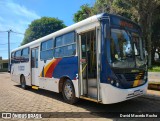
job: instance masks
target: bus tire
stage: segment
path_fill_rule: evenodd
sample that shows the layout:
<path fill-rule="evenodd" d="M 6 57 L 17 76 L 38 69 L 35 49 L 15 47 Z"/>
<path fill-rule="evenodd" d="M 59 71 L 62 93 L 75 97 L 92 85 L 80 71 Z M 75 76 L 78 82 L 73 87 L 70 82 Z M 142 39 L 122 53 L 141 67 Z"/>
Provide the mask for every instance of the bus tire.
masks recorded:
<path fill-rule="evenodd" d="M 67 103 L 72 104 L 76 103 L 78 100 L 78 98 L 76 98 L 75 93 L 74 87 L 72 82 L 70 82 L 72 81 L 68 79 L 64 82 L 62 90 L 62 94 L 64 99 Z"/>
<path fill-rule="evenodd" d="M 25 78 L 22 74 L 21 78 L 21 82 L 20 80 L 21 86 L 22 87 L 20 88 L 27 89 Z"/>

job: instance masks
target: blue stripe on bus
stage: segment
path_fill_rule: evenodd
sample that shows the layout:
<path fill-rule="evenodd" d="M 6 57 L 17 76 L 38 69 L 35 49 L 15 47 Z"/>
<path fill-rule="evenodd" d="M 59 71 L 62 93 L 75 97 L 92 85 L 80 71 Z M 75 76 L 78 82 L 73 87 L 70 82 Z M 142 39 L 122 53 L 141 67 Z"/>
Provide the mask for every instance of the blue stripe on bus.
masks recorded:
<path fill-rule="evenodd" d="M 78 58 L 77 56 L 75 57 L 66 57 L 62 58 L 62 59 L 57 65 L 55 68 L 52 76 L 55 78 L 61 78 L 63 76 L 67 76 L 72 80 L 76 79 L 76 74 L 78 74 Z"/>

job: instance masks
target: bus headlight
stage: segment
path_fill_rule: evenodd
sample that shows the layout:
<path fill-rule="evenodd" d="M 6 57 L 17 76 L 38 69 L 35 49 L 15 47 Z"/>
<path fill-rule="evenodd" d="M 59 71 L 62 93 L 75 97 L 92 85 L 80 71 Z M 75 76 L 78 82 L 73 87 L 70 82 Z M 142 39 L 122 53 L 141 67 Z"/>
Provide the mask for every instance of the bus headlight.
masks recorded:
<path fill-rule="evenodd" d="M 114 80 L 111 80 L 111 84 L 114 84 Z"/>
<path fill-rule="evenodd" d="M 119 83 L 117 81 L 116 86 L 119 87 Z"/>

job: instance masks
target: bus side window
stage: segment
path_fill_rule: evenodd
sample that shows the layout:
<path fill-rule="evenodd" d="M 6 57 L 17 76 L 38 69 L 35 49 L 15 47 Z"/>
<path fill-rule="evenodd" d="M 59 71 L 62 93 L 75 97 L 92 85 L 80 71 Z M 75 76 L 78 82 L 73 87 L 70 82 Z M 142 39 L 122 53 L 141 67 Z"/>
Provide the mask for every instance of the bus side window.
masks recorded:
<path fill-rule="evenodd" d="M 14 61 L 15 57 L 14 58 L 15 53 L 13 51 L 11 54 L 11 63 L 13 64 L 15 60 Z"/>
<path fill-rule="evenodd" d="M 22 51 L 22 60 L 20 61 L 24 62 L 28 62 L 29 60 L 29 48 L 24 48 Z"/>
<path fill-rule="evenodd" d="M 40 58 L 42 60 L 49 60 L 53 58 L 53 52 L 54 54 L 53 49 L 53 39 L 49 39 L 51 40 L 48 40 L 44 42 L 41 43 L 41 47 Z"/>
<path fill-rule="evenodd" d="M 15 52 L 15 63 L 19 63 L 21 60 L 21 50 L 19 50 Z"/>
<path fill-rule="evenodd" d="M 76 49 L 75 36 L 75 32 L 71 32 L 67 33 L 58 37 L 55 38 L 55 48 L 54 55 L 56 58 L 63 57 L 67 57 L 72 56 L 76 54 Z"/>

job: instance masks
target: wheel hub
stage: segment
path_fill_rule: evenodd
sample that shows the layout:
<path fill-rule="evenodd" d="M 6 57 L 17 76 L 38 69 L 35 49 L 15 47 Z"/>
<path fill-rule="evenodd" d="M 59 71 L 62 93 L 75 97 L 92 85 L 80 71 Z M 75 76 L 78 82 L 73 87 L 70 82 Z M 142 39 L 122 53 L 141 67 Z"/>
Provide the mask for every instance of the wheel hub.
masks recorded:
<path fill-rule="evenodd" d="M 71 99 L 72 97 L 72 88 L 70 84 L 66 84 L 64 89 L 65 95 L 67 99 Z"/>

